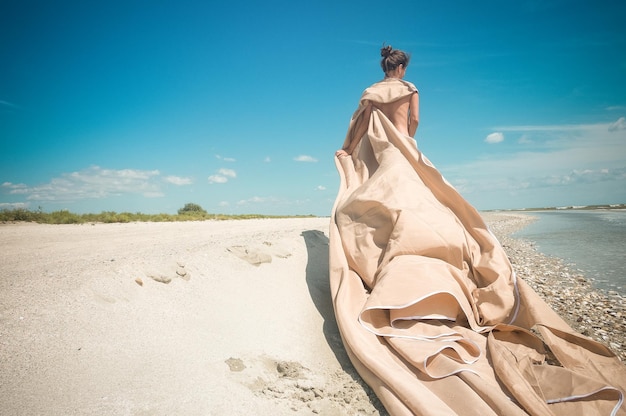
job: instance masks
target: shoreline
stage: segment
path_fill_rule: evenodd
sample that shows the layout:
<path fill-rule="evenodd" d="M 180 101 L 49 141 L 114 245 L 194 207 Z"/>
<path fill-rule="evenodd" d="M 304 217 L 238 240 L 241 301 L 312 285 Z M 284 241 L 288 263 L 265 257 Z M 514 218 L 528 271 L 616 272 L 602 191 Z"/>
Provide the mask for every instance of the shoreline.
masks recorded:
<path fill-rule="evenodd" d="M 261 219 L 196 222 L 46 225 L 27 223 L 0 224 L 0 260 L 3 264 L 0 284 L 0 408 L 11 414 L 72 414 L 95 415 L 157 414 L 358 415 L 387 415 L 381 403 L 356 373 L 343 346 L 334 316 L 328 280 L 328 217 Z M 482 216 L 503 245 L 517 273 L 577 331 L 605 344 L 625 361 L 624 299 L 599 292 L 580 274 L 570 271 L 561 260 L 538 253 L 532 242 L 509 236 L 534 220 L 531 213 L 485 212 Z"/>
<path fill-rule="evenodd" d="M 498 213 L 487 212 L 481 214 L 503 246 L 511 261 L 518 277 L 526 281 L 532 289 L 576 331 L 606 345 L 619 357 L 622 362 L 626 362 L 626 299 L 615 292 L 595 288 L 590 280 L 577 270 L 572 270 L 563 259 L 541 253 L 535 246 L 535 242 L 518 237 L 514 238 L 510 236 L 535 221 L 532 212 Z"/>

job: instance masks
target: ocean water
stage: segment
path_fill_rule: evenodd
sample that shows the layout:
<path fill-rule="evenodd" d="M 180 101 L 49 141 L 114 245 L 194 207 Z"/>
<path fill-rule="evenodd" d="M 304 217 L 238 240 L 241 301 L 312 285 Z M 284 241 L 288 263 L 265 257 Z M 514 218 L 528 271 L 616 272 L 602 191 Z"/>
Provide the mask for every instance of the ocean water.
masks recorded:
<path fill-rule="evenodd" d="M 539 219 L 513 235 L 513 237 L 535 241 L 537 250 L 545 254 L 563 259 L 571 268 L 580 270 L 584 276 L 591 280 L 594 286 L 603 290 L 614 290 L 622 295 L 626 295 L 626 210 L 617 209 L 613 210 L 561 210 L 528 212 Z"/>

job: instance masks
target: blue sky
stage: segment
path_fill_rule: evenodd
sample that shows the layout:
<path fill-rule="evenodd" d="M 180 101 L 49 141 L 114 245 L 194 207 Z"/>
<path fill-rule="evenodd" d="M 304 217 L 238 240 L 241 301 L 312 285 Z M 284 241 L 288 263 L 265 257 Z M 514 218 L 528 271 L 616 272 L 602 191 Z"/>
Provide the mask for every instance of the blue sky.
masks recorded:
<path fill-rule="evenodd" d="M 173 213 L 190 201 L 213 213 L 309 214 L 329 215 L 340 181 L 332 158 L 344 139 L 349 120 L 363 89 L 382 78 L 378 52 L 384 41 L 413 55 L 406 77 L 420 89 L 421 121 L 416 137 L 419 147 L 467 199 L 480 210 L 626 202 L 626 31 L 623 24 L 626 2 L 558 0 L 526 1 L 452 1 L 263 1 L 195 2 L 185 1 L 6 1 L 0 8 L 0 208 L 65 209 L 78 213 L 114 210 L 118 212 Z"/>

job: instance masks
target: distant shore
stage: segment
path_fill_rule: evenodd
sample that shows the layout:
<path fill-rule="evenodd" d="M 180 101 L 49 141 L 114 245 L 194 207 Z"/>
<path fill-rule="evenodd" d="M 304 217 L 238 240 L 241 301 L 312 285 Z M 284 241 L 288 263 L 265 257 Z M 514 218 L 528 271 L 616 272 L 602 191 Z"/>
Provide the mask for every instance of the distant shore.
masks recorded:
<path fill-rule="evenodd" d="M 603 204 L 599 205 L 592 205 L 570 206 L 548 207 L 525 208 L 505 210 L 487 210 L 483 212 L 525 212 L 542 211 L 565 210 L 605 210 L 622 209 L 626 209 L 626 204 Z"/>

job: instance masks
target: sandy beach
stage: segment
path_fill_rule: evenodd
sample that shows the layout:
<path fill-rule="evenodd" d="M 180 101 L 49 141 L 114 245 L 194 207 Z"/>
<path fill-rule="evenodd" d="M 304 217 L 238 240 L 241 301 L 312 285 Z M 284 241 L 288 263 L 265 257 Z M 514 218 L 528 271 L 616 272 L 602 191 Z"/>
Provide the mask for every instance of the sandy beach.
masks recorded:
<path fill-rule="evenodd" d="M 343 348 L 333 314 L 328 285 L 328 218 L 232 220 L 228 221 L 65 225 L 47 225 L 26 223 L 0 224 L 0 414 L 15 415 L 375 415 L 387 413 L 354 371 Z M 527 280 L 575 329 L 607 345 L 623 358 L 625 305 L 620 295 L 595 292 L 583 278 L 568 270 L 560 261 L 537 254 L 531 242 L 511 239 L 508 235 L 532 221 L 529 215 L 505 213 L 485 213 L 486 220 L 505 247 L 520 277 Z"/>

